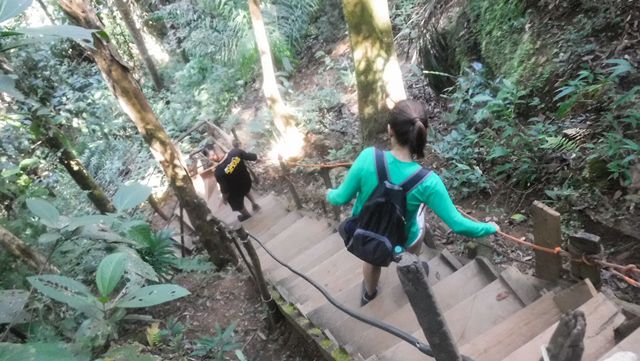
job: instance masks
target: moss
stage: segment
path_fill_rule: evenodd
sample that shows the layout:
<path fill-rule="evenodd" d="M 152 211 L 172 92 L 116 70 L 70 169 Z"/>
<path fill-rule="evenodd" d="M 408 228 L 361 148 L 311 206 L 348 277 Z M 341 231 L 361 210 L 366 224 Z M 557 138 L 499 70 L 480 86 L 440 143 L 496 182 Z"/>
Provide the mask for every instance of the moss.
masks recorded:
<path fill-rule="evenodd" d="M 297 310 L 292 304 L 286 304 L 282 306 L 282 310 L 286 313 L 290 315 L 295 314 Z"/>
<path fill-rule="evenodd" d="M 333 344 L 329 339 L 325 339 L 321 341 L 320 342 L 320 346 L 324 349 L 330 349 L 333 345 Z"/>
<path fill-rule="evenodd" d="M 335 361 L 348 361 L 352 360 L 348 353 L 341 348 L 334 350 L 331 354 Z"/>
<path fill-rule="evenodd" d="M 313 336 L 319 337 L 323 335 L 322 330 L 316 327 L 315 327 L 308 330 L 308 333 Z"/>

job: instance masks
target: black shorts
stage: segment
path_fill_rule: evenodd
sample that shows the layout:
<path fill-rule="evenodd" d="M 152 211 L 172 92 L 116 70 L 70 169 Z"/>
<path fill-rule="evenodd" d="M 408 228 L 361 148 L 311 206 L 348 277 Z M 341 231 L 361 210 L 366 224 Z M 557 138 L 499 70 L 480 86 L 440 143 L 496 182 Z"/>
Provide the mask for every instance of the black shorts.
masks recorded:
<path fill-rule="evenodd" d="M 235 211 L 239 211 L 243 209 L 244 207 L 244 199 L 246 195 L 246 193 L 242 194 L 229 194 L 228 199 L 229 204 L 232 210 Z"/>

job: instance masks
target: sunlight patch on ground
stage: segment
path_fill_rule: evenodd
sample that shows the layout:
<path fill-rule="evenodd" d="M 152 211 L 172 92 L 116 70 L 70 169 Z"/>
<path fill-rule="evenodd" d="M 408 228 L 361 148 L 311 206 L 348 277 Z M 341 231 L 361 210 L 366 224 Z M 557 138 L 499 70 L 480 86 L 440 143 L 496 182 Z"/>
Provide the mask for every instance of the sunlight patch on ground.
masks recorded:
<path fill-rule="evenodd" d="M 304 144 L 304 135 L 297 127 L 291 127 L 286 129 L 284 136 L 278 138 L 272 142 L 270 151 L 268 153 L 268 158 L 271 163 L 278 164 L 280 156 L 284 160 L 301 157 Z"/>
<path fill-rule="evenodd" d="M 158 171 L 158 167 L 154 165 L 149 167 L 146 173 L 142 178 L 145 185 L 152 188 L 152 194 L 156 197 L 161 196 L 166 191 L 168 187 L 168 183 L 164 181 L 164 174 L 162 171 Z"/>

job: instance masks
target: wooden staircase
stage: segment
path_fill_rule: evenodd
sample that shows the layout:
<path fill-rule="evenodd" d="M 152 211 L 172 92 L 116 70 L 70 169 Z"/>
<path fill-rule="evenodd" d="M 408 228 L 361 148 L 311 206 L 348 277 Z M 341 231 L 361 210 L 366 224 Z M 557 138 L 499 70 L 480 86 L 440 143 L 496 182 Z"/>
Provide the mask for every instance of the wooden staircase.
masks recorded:
<path fill-rule="evenodd" d="M 541 347 L 547 344 L 563 312 L 579 308 L 585 312 L 587 323 L 583 361 L 604 360 L 606 356 L 618 351 L 632 351 L 640 355 L 640 329 L 636 331 L 619 344 L 615 345 L 613 331 L 625 319 L 614 303 L 598 292 L 586 281 L 565 289 L 542 290 L 551 287 L 540 280 L 522 274 L 512 267 L 497 269 L 484 259 L 477 258 L 464 265 L 446 250 L 438 251 L 424 247 L 421 258 L 429 264 L 430 271 L 428 281 L 432 287 L 459 350 L 476 361 L 538 361 L 541 356 Z M 257 237 L 279 258 L 321 284 L 339 301 L 348 307 L 409 332 L 419 339 L 426 341 L 415 315 L 401 286 L 393 264 L 382 272 L 378 297 L 362 308 L 359 304 L 362 280 L 361 261 L 346 251 L 341 239 L 327 221 L 296 211 L 288 211 L 284 202 L 271 194 L 257 201 L 263 208 L 242 225 L 247 231 Z M 389 334 L 351 318 L 330 304 L 316 289 L 275 262 L 259 245 L 255 244 L 267 280 L 290 303 L 296 306 L 301 313 L 347 351 L 354 360 L 379 361 L 432 360 L 412 346 Z M 236 215 L 226 206 L 220 204 L 219 197 L 215 193 L 208 203 L 214 215 L 229 225 L 237 223 Z"/>

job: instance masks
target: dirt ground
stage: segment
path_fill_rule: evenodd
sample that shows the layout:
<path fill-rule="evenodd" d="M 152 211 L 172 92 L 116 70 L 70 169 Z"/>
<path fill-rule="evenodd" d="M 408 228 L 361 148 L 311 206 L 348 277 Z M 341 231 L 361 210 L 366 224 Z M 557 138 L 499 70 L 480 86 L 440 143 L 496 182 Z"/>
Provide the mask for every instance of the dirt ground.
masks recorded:
<path fill-rule="evenodd" d="M 216 323 L 223 330 L 235 323 L 234 342 L 238 343 L 247 360 L 264 361 L 323 361 L 315 345 L 308 343 L 282 319 L 272 330 L 269 325 L 268 312 L 256 291 L 252 280 L 246 271 L 226 270 L 221 272 L 211 273 L 191 273 L 178 275 L 173 281 L 189 290 L 192 295 L 154 309 L 153 317 L 166 321 L 159 328 L 167 328 L 166 320 L 175 319 L 186 326 L 184 334 L 187 341 L 181 352 L 172 352 L 168 345 L 155 349 L 157 354 L 162 356 L 164 360 L 176 361 L 191 360 L 208 360 L 209 358 L 191 356 L 187 357 L 193 350 L 193 341 L 203 337 L 211 337 L 216 335 Z M 233 351 L 225 352 L 225 360 L 240 360 Z"/>

